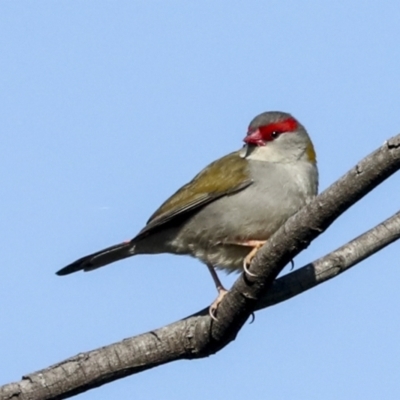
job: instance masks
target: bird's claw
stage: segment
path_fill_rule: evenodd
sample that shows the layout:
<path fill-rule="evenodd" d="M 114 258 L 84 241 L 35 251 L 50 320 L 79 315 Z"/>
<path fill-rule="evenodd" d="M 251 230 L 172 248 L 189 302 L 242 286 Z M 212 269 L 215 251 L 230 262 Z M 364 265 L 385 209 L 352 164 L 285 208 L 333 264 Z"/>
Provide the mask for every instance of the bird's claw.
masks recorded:
<path fill-rule="evenodd" d="M 252 254 L 251 253 L 247 256 L 246 256 L 243 262 L 243 269 L 246 274 L 247 275 L 251 277 L 257 277 L 257 275 L 251 272 L 250 272 L 249 268 L 252 260 L 254 257 L 254 255 L 251 256 L 253 257 L 248 257 Z"/>
<path fill-rule="evenodd" d="M 219 304 L 222 300 L 223 298 L 228 292 L 225 288 L 221 287 L 219 287 L 218 290 L 218 296 L 210 306 L 209 309 L 209 314 L 212 320 L 213 319 L 214 321 L 218 321 L 217 317 L 216 316 L 216 312 Z"/>
<path fill-rule="evenodd" d="M 244 272 L 249 276 L 252 277 L 257 277 L 257 275 L 249 271 L 249 268 L 252 261 L 257 252 L 265 243 L 265 241 L 249 241 L 248 243 L 252 245 L 253 245 L 253 247 L 249 254 L 244 258 L 243 267 Z"/>
<path fill-rule="evenodd" d="M 251 319 L 249 323 L 250 324 L 252 324 L 255 320 L 255 314 L 253 311 L 250 315 Z"/>

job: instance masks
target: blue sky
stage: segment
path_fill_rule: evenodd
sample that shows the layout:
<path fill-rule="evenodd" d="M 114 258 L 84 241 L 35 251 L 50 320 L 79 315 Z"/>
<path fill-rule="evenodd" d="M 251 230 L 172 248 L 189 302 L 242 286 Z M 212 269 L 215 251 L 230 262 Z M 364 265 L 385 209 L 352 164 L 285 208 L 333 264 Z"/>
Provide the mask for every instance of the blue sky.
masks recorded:
<path fill-rule="evenodd" d="M 78 257 L 134 236 L 161 202 L 211 161 L 241 146 L 249 121 L 257 114 L 270 109 L 291 112 L 308 128 L 318 153 L 321 189 L 325 188 L 375 148 L 400 131 L 400 28 L 399 21 L 400 5 L 397 1 L 331 2 L 309 1 L 108 1 L 1 1 L 0 6 L 0 111 L 1 130 L 0 167 L 2 187 L 0 214 L 0 246 L 2 257 L 0 356 L 0 384 L 19 380 L 21 376 L 72 356 L 170 323 L 203 308 L 215 298 L 215 289 L 205 267 L 194 259 L 169 255 L 143 256 L 126 260 L 91 273 L 59 277 L 54 272 Z M 397 399 L 400 392 L 399 244 L 394 244 L 344 275 L 287 302 L 257 313 L 255 323 L 245 326 L 234 343 L 216 355 L 203 360 L 172 363 L 113 383 L 80 395 L 80 399 L 133 398 L 148 399 L 261 398 L 278 399 Z M 352 208 L 295 260 L 298 267 L 330 251 L 396 212 L 400 203 L 399 176 L 395 176 Z M 228 287 L 236 276 L 221 277 Z"/>

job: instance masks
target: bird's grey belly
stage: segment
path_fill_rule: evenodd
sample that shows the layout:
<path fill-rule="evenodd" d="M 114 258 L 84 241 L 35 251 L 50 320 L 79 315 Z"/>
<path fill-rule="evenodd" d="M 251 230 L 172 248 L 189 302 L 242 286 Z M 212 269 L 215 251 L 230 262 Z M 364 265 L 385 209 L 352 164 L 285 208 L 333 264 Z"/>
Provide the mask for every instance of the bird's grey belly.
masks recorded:
<path fill-rule="evenodd" d="M 238 244 L 250 240 L 267 240 L 288 218 L 299 210 L 316 192 L 316 182 L 311 182 L 309 174 L 300 172 L 300 176 L 296 175 L 300 171 L 297 166 L 295 175 L 290 166 L 273 165 L 266 163 L 257 164 L 253 168 L 254 184 L 237 193 L 223 197 L 207 205 L 200 210 L 185 223 L 173 234 L 169 243 L 174 253 L 191 255 L 198 258 L 204 262 L 231 271 L 242 268 L 244 258 L 252 248 Z M 264 164 L 269 164 L 267 169 Z"/>

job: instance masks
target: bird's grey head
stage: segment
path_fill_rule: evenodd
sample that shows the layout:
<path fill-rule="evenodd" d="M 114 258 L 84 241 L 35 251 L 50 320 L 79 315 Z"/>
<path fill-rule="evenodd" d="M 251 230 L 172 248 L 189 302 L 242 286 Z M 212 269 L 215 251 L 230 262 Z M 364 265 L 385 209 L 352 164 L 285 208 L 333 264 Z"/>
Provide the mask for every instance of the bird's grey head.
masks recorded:
<path fill-rule="evenodd" d="M 289 162 L 302 159 L 315 163 L 315 154 L 313 146 L 306 130 L 291 114 L 277 111 L 271 112 L 265 112 L 255 117 L 249 124 L 247 135 L 244 139 L 246 146 L 242 153 L 243 157 L 258 159 L 265 161 L 276 162 Z"/>

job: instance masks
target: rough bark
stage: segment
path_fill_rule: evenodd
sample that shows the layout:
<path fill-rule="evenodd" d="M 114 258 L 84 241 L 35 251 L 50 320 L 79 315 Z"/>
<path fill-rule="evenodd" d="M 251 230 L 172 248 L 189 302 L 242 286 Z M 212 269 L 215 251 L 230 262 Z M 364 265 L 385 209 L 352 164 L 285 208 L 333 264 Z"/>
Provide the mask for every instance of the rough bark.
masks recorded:
<path fill-rule="evenodd" d="M 282 268 L 319 235 L 326 230 L 333 221 L 355 203 L 400 168 L 400 134 L 383 144 L 383 146 L 361 161 L 350 171 L 289 220 L 272 237 L 257 254 L 251 265 L 255 278 L 240 276 L 218 307 L 218 322 L 210 320 L 205 309 L 187 318 L 156 330 L 98 349 L 83 353 L 37 372 L 26 375 L 20 381 L 0 387 L 0 399 L 42 399 L 63 399 L 126 376 L 176 360 L 205 357 L 218 351 L 234 340 L 241 327 L 254 310 L 258 310 L 288 299 L 342 273 L 400 237 L 400 212 L 369 231 L 333 252 L 314 262 L 279 279 L 275 280 Z"/>

